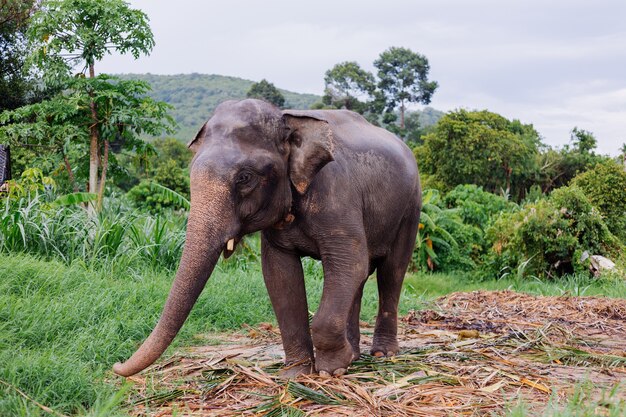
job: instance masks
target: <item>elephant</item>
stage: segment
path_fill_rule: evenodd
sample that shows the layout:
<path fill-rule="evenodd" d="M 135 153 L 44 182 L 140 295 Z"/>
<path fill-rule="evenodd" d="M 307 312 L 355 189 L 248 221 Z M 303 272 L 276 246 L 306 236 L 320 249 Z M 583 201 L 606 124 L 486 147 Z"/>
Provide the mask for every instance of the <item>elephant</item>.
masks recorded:
<path fill-rule="evenodd" d="M 286 377 L 317 372 L 325 376 L 341 376 L 360 355 L 359 317 L 364 283 L 376 271 L 379 301 L 371 352 L 375 356 L 391 356 L 398 352 L 397 329 L 398 307 L 402 284 L 414 248 L 421 207 L 421 189 L 418 169 L 413 153 L 400 139 L 386 130 L 368 123 L 361 115 L 347 110 L 281 110 L 266 101 L 247 99 L 221 103 L 188 146 L 194 153 L 190 168 L 191 207 L 189 212 L 185 243 L 180 263 L 160 319 L 146 340 L 127 361 L 113 365 L 114 372 L 122 376 L 130 376 L 144 369 L 161 356 L 181 328 L 221 255 L 229 258 L 244 235 L 260 231 L 262 271 L 269 297 L 278 322 L 283 345 Z M 301 258 L 306 256 L 321 260 L 324 277 L 320 305 L 310 324 Z"/>

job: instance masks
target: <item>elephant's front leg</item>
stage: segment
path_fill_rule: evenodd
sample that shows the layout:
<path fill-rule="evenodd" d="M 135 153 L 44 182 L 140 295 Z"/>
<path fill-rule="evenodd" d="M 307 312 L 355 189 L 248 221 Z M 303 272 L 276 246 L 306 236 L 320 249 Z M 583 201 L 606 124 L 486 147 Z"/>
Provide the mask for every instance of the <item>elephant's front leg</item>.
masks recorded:
<path fill-rule="evenodd" d="M 264 279 L 279 326 L 285 354 L 285 363 L 287 367 L 280 373 L 286 377 L 292 377 L 313 372 L 314 355 L 308 320 L 308 310 L 302 266 L 299 256 L 281 251 L 262 237 L 262 267 Z"/>
<path fill-rule="evenodd" d="M 341 238 L 341 243 L 335 242 L 332 247 L 322 251 L 322 262 L 324 270 L 324 283 L 322 296 L 319 308 L 313 320 L 311 327 L 313 342 L 316 351 L 315 356 L 315 369 L 322 374 L 341 375 L 346 372 L 355 355 L 354 349 L 349 339 L 348 329 L 355 298 L 360 295 L 360 290 L 368 274 L 369 265 L 367 248 L 363 239 Z"/>

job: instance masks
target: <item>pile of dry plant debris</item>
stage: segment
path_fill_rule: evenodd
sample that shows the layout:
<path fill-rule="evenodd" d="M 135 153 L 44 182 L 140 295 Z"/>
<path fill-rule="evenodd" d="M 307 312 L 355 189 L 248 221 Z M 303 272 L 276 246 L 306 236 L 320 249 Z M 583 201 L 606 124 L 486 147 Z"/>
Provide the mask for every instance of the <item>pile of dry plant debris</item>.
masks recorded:
<path fill-rule="evenodd" d="M 626 300 L 591 297 L 541 297 L 507 291 L 456 293 L 434 301 L 428 310 L 412 312 L 403 319 L 399 330 L 402 353 L 394 358 L 378 359 L 364 354 L 341 378 L 324 378 L 313 375 L 286 382 L 278 377 L 282 353 L 278 330 L 269 324 L 247 329 L 246 334 L 222 334 L 217 345 L 185 350 L 129 380 L 135 384 L 129 399 L 132 414 L 138 416 L 222 416 L 237 415 L 294 416 L 420 416 L 499 415 L 522 400 L 531 411 L 540 413 L 548 402 L 565 402 L 583 382 L 592 387 L 586 394 L 590 400 L 610 392 L 613 401 L 626 406 L 626 374 Z M 363 326 L 362 352 L 369 352 L 372 328 Z"/>

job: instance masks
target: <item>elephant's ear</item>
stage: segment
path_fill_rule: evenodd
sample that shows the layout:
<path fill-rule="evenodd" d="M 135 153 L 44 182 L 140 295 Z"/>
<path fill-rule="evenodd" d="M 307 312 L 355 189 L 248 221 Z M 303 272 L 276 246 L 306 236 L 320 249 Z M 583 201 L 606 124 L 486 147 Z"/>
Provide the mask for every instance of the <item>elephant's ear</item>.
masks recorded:
<path fill-rule="evenodd" d="M 291 182 L 300 194 L 304 194 L 315 176 L 324 166 L 333 160 L 334 139 L 332 131 L 327 121 L 313 115 L 292 111 L 285 111 L 282 116 L 289 131 L 287 140 L 290 147 L 289 166 L 289 171 Z"/>
<path fill-rule="evenodd" d="M 203 124 L 203 125 L 196 135 L 195 138 L 188 143 L 187 146 L 194 154 L 198 151 L 205 139 L 206 135 L 208 121 Z"/>

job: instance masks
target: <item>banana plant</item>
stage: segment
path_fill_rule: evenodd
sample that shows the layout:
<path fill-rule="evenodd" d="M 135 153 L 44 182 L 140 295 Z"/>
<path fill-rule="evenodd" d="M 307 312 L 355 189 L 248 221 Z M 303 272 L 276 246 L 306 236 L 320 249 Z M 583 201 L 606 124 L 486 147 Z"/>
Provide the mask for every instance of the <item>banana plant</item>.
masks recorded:
<path fill-rule="evenodd" d="M 425 189 L 422 194 L 422 207 L 415 249 L 413 255 L 413 262 L 418 269 L 426 268 L 429 270 L 434 270 L 438 263 L 438 253 L 442 250 L 450 250 L 458 246 L 457 242 L 448 230 L 454 226 L 463 223 L 458 215 L 458 209 L 444 209 L 437 204 L 442 200 L 439 191 L 434 189 Z"/>

